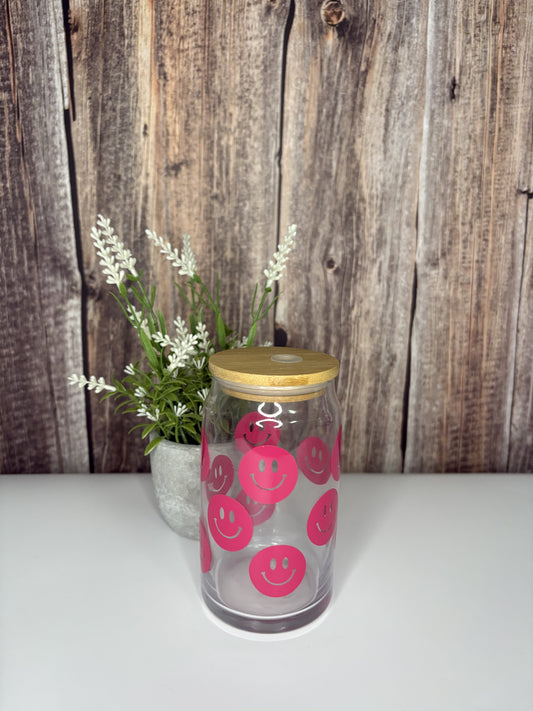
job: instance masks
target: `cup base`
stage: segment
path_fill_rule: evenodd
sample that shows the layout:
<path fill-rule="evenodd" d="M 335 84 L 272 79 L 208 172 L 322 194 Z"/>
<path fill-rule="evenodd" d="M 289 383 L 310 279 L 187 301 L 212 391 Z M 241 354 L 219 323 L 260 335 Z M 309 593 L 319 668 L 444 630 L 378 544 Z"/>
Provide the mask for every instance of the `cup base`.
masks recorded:
<path fill-rule="evenodd" d="M 314 601 L 303 609 L 277 616 L 264 616 L 250 615 L 230 609 L 212 597 L 202 588 L 203 599 L 208 609 L 217 617 L 225 623 L 242 630 L 255 633 L 279 633 L 291 631 L 307 625 L 315 620 L 328 608 L 333 592 L 329 590 L 319 599 Z"/>

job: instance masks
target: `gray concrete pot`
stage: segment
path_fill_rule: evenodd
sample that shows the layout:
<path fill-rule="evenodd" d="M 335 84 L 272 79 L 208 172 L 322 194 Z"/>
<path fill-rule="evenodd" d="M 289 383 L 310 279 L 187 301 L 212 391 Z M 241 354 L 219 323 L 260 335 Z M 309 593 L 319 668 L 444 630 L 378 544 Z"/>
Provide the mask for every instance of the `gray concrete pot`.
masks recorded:
<path fill-rule="evenodd" d="M 149 455 L 152 475 L 156 497 L 161 514 L 169 526 L 177 533 L 182 536 L 197 540 L 199 536 L 201 446 L 180 444 L 163 439 Z"/>

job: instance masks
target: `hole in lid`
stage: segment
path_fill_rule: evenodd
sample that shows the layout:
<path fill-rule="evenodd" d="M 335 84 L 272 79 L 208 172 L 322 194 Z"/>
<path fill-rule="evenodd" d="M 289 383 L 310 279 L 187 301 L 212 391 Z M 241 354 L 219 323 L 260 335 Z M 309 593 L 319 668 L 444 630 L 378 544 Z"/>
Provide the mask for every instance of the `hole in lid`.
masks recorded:
<path fill-rule="evenodd" d="M 297 363 L 302 361 L 303 359 L 302 357 L 294 354 L 278 354 L 271 356 L 271 360 L 276 362 L 283 363 Z"/>

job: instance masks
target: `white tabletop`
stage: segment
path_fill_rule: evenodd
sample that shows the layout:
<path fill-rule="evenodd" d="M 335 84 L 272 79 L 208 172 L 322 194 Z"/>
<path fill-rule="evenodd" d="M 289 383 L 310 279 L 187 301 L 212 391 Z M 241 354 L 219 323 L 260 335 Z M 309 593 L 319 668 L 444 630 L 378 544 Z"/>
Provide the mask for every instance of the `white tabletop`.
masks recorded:
<path fill-rule="evenodd" d="M 200 597 L 198 543 L 177 537 L 158 516 L 149 475 L 0 476 L 0 710 L 5 711 L 132 711 L 190 709 L 277 711 L 281 709 L 387 711 L 531 711 L 533 707 L 533 476 L 525 475 L 342 476 L 334 599 L 328 611 L 308 628 L 282 635 L 251 635 L 222 627 L 206 612 Z"/>

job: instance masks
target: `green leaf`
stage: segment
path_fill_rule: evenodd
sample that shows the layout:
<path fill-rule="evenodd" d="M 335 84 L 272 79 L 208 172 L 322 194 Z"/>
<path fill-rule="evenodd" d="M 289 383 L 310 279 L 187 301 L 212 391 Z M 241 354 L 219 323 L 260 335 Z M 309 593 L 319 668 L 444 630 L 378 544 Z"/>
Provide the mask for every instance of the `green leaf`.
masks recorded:
<path fill-rule="evenodd" d="M 160 329 L 164 337 L 167 333 L 166 329 L 166 325 L 164 316 L 160 308 L 158 312 L 158 317 Z"/>
<path fill-rule="evenodd" d="M 143 430 L 141 436 L 143 439 L 147 437 L 151 432 L 157 429 L 158 425 L 158 424 L 154 422 L 146 425 Z"/>
<path fill-rule="evenodd" d="M 146 456 L 150 454 L 150 452 L 154 450 L 156 446 L 166 438 L 162 437 L 157 437 L 152 440 L 149 443 L 146 447 L 144 453 Z"/>
<path fill-rule="evenodd" d="M 142 329 L 138 329 L 139 336 L 144 350 L 146 354 L 148 361 L 150 365 L 156 373 L 159 372 L 159 361 L 156 352 L 153 347 L 151 341 L 147 335 Z"/>
<path fill-rule="evenodd" d="M 217 337 L 220 348 L 224 350 L 226 343 L 226 328 L 223 320 L 221 316 L 220 312 L 217 312 L 216 317 L 216 323 Z"/>
<path fill-rule="evenodd" d="M 257 327 L 257 322 L 255 322 L 252 326 L 249 333 L 247 340 L 246 346 L 248 347 L 252 347 L 255 338 Z"/>

